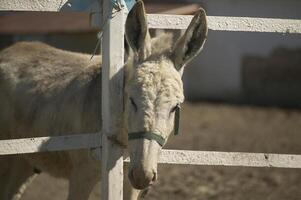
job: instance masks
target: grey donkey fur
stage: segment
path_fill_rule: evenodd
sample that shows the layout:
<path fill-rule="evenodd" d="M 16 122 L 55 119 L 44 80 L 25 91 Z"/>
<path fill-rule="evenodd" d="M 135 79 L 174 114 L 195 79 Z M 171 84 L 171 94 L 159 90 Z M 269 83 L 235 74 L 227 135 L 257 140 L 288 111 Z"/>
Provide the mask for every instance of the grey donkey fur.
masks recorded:
<path fill-rule="evenodd" d="M 68 134 L 99 132 L 101 128 L 101 57 L 97 56 L 92 61 L 88 55 L 60 50 L 38 42 L 20 42 L 2 51 L 0 57 L 0 139 L 63 135 Z M 173 125 L 173 115 L 170 110 L 174 105 L 180 103 L 184 100 L 181 76 L 185 65 L 200 52 L 206 39 L 207 33 L 206 15 L 202 9 L 196 14 L 186 32 L 179 40 L 173 48 L 171 35 L 167 34 L 151 39 L 148 32 L 144 7 L 142 2 L 138 1 L 130 13 L 126 25 L 126 33 L 127 39 L 133 51 L 125 68 L 125 118 L 127 118 L 126 131 L 130 131 L 144 129 L 148 130 L 157 129 L 166 139 L 172 131 Z M 89 150 L 76 150 L 72 151 L 39 153 L 19 156 L 0 157 L 0 200 L 20 199 L 24 190 L 39 170 L 46 172 L 56 177 L 62 177 L 69 180 L 68 200 L 88 200 L 91 191 L 100 178 L 100 162 L 92 159 Z M 155 178 L 158 156 L 161 149 L 154 141 L 139 140 L 128 143 L 131 160 L 129 168 L 130 180 L 125 177 L 125 199 L 138 199 L 139 190 L 148 187 Z M 130 97 L 135 99 L 139 112 L 134 112 L 133 103 Z M 153 172 L 148 180 L 149 169 Z M 170 119 L 164 119 L 167 113 Z M 142 120 L 137 123 L 137 118 Z"/>

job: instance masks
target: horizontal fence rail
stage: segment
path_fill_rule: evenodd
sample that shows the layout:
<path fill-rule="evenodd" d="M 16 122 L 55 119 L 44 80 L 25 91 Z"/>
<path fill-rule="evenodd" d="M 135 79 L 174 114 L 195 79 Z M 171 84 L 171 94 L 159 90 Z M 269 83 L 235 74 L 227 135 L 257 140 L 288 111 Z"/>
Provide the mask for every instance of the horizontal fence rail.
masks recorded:
<path fill-rule="evenodd" d="M 209 30 L 222 31 L 254 32 L 284 33 L 285 34 L 301 34 L 301 20 L 297 19 L 288 19 L 266 18 L 244 17 L 213 16 L 207 16 Z M 4 10 L 8 11 L 12 10 L 17 11 L 21 10 L 25 11 L 59 11 L 67 1 L 47 1 L 33 0 L 29 2 L 36 2 L 31 4 L 26 1 L 16 1 L 5 0 L 5 3 L 1 2 L 0 6 L 0 10 Z M 176 15 L 154 14 L 148 14 L 148 18 L 149 28 L 158 29 L 186 29 L 191 20 L 193 16 L 189 15 Z M 94 10 L 91 14 L 92 26 L 99 26 L 101 20 L 100 17 L 100 13 Z"/>
<path fill-rule="evenodd" d="M 266 18 L 244 17 L 213 16 L 207 16 L 208 22 L 208 27 L 210 30 L 219 31 L 256 32 L 276 33 L 293 34 L 301 34 L 301 20 L 297 19 L 288 19 Z M 193 15 L 177 15 L 155 14 L 147 14 L 149 28 L 156 29 L 186 29 L 191 21 Z M 92 26 L 97 26 L 101 23 L 92 20 Z"/>
<path fill-rule="evenodd" d="M 264 18 L 240 17 L 211 16 L 207 16 L 208 22 L 208 28 L 212 30 L 221 31 L 229 31 L 252 32 L 269 32 L 284 33 L 288 33 L 301 34 L 301 20 L 297 19 L 286 19 Z M 149 28 L 166 29 L 186 29 L 190 22 L 193 16 L 185 15 L 174 15 L 152 14 L 148 14 L 148 18 Z"/>
<path fill-rule="evenodd" d="M 68 0 L 22 0 L 1 0 L 0 6 L 0 10 L 11 11 L 58 11 L 66 4 Z"/>
<path fill-rule="evenodd" d="M 238 166 L 251 167 L 262 167 L 285 168 L 301 168 L 301 155 L 283 154 L 254 153 L 232 152 L 224 152 L 206 151 L 168 150 L 164 150 L 160 156 L 159 163 L 174 164 L 204 165 Z"/>
<path fill-rule="evenodd" d="M 301 168 L 301 155 L 285 154 L 252 153 L 236 152 L 227 152 L 205 151 L 170 150 L 163 150 L 159 159 L 159 163 L 166 164 L 206 165 L 217 166 L 233 166 L 256 167 L 288 168 Z M 92 134 L 87 134 L 63 136 L 49 137 L 30 138 L 7 140 L 0 140 L 0 155 L 32 153 L 54 151 L 70 150 L 101 147 L 100 133 L 90 133 Z M 101 159 L 100 154 L 96 155 L 96 159 Z M 127 157 L 124 162 L 129 162 L 129 158 Z"/>
<path fill-rule="evenodd" d="M 27 153 L 47 152 L 52 151 L 74 150 L 79 149 L 101 147 L 101 133 L 88 133 L 86 134 L 71 135 L 61 136 L 43 137 L 29 138 L 16 139 L 6 140 L 0 140 L 0 155 L 22 154 Z"/>

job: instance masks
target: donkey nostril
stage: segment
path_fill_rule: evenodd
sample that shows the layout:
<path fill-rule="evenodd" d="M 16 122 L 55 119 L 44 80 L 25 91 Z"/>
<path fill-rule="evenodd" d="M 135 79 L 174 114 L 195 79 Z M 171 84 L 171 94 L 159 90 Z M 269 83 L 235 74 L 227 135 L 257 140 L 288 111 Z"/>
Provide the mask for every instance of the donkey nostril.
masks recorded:
<path fill-rule="evenodd" d="M 157 176 L 156 172 L 149 170 L 150 171 L 145 171 L 141 169 L 131 169 L 133 170 L 129 170 L 128 176 L 131 183 L 133 187 L 140 190 L 145 188 L 151 185 L 156 181 L 157 177 Z"/>
<path fill-rule="evenodd" d="M 133 170 L 130 170 L 128 176 L 131 181 L 134 179 L 133 172 Z"/>
<path fill-rule="evenodd" d="M 152 182 L 155 182 L 157 180 L 157 176 L 156 172 L 153 172 L 153 175 Z"/>

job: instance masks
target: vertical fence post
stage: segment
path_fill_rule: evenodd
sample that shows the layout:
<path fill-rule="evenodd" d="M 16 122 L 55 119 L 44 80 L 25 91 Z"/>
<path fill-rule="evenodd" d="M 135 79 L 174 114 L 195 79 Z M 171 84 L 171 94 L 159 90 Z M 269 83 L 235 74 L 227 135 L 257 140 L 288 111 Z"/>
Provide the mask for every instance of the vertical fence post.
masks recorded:
<path fill-rule="evenodd" d="M 123 76 L 124 54 L 124 35 L 125 13 L 125 8 L 118 11 L 112 8 L 115 0 L 102 0 L 103 15 L 102 19 L 107 21 L 102 23 L 103 27 L 102 59 L 103 63 L 102 70 L 102 117 L 103 121 L 102 132 L 103 133 L 102 140 L 102 180 L 101 197 L 105 200 L 123 200 L 123 148 L 111 139 L 112 137 L 122 134 L 123 92 Z"/>

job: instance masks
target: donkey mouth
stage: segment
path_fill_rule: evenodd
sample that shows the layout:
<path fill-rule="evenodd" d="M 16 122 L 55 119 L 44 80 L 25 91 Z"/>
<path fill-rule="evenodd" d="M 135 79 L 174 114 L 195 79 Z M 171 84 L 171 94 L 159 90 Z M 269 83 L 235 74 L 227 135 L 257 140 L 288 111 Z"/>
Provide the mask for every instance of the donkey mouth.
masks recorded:
<path fill-rule="evenodd" d="M 147 170 L 147 171 L 137 168 L 139 169 L 134 169 L 130 170 L 128 175 L 129 177 L 129 179 L 133 187 L 136 189 L 142 190 L 150 186 L 155 182 L 157 178 L 157 174 L 156 172 Z"/>

